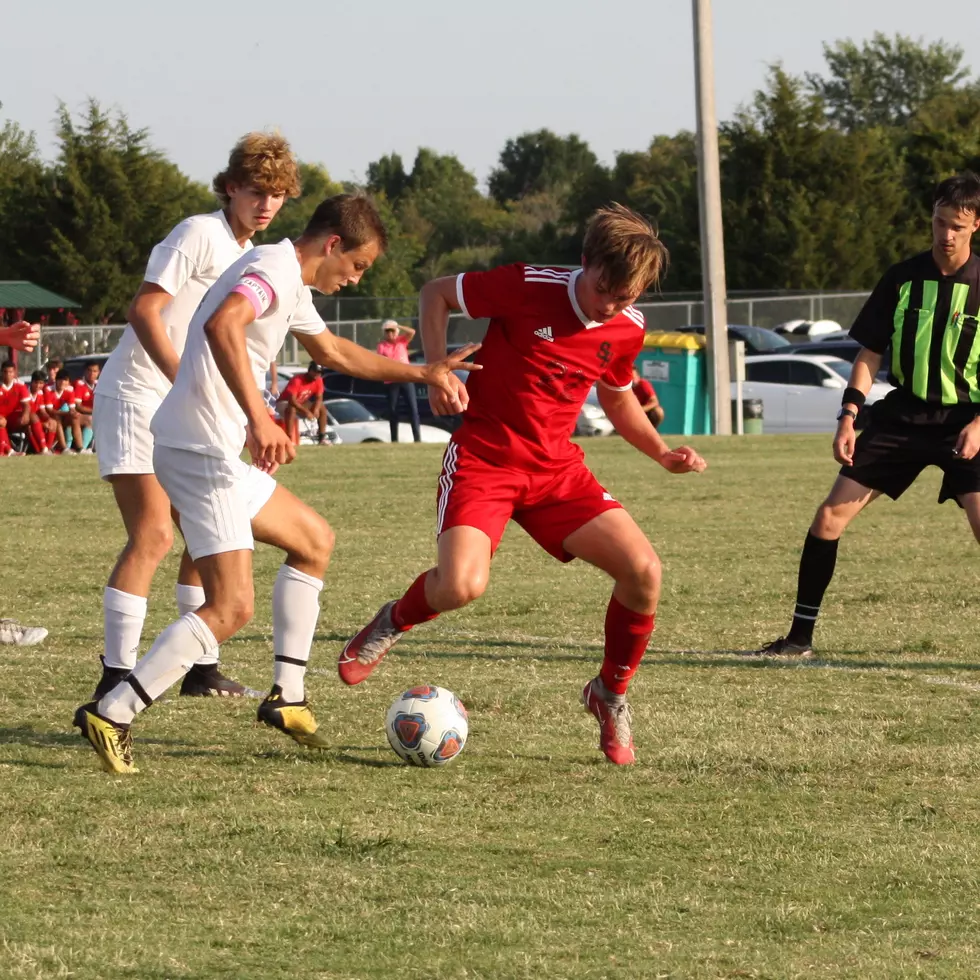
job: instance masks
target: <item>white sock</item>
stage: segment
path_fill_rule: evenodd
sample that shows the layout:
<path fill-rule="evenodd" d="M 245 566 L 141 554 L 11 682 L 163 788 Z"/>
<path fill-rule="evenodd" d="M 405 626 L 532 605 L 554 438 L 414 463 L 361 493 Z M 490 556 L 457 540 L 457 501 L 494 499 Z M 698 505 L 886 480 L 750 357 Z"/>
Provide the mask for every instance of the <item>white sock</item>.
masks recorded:
<path fill-rule="evenodd" d="M 141 658 L 131 673 L 128 681 L 120 684 L 99 701 L 96 709 L 99 714 L 120 724 L 130 724 L 136 715 L 160 697 L 166 690 L 183 677 L 198 658 L 216 648 L 217 642 L 207 625 L 195 613 L 188 613 L 165 629 L 158 637 L 146 655 Z"/>
<path fill-rule="evenodd" d="M 279 569 L 273 592 L 274 683 L 282 689 L 283 701 L 298 702 L 304 699 L 304 677 L 319 614 L 319 595 L 323 587 L 322 581 L 284 564 Z"/>
<path fill-rule="evenodd" d="M 127 593 L 107 586 L 104 591 L 104 666 L 120 669 L 131 670 L 137 662 L 140 641 L 147 610 L 147 598 Z"/>
<path fill-rule="evenodd" d="M 176 586 L 176 601 L 180 615 L 185 615 L 190 612 L 196 612 L 205 602 L 205 593 L 203 587 L 199 586 L 182 584 L 178 582 Z M 206 654 L 196 662 L 196 665 L 202 666 L 218 664 L 220 650 L 216 647 L 213 651 Z"/>

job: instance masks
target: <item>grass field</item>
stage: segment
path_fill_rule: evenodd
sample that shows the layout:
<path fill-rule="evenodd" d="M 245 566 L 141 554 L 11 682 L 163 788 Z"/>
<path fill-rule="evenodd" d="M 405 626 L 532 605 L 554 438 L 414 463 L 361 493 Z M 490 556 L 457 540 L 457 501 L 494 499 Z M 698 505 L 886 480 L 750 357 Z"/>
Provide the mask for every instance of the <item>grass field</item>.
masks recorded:
<path fill-rule="evenodd" d="M 608 583 L 587 565 L 559 566 L 512 526 L 498 554 L 489 590 L 481 602 L 411 633 L 364 688 L 345 689 L 335 677 L 336 654 L 343 640 L 430 562 L 438 446 L 371 446 L 305 450 L 280 478 L 329 516 L 339 540 L 325 590 L 308 691 L 322 723 L 335 732 L 336 749 L 312 754 L 253 722 L 255 703 L 168 698 L 139 719 L 135 728 L 139 777 L 111 779 L 69 726 L 73 710 L 93 689 L 101 641 L 101 592 L 122 533 L 92 459 L 0 460 L 4 571 L 1 614 L 49 626 L 52 634 L 40 648 L 0 647 L 0 978 L 382 978 L 472 980 L 491 978 L 976 978 L 980 964 L 977 547 L 955 505 L 934 506 L 939 472 L 928 473 L 900 503 L 878 502 L 847 532 L 817 638 L 818 658 L 811 663 L 758 662 L 738 653 L 786 631 L 805 526 L 834 473 L 828 436 L 695 440 L 711 466 L 702 476 L 672 477 L 613 439 L 588 443 L 588 461 L 646 529 L 665 561 L 664 595 L 652 646 L 633 687 L 638 765 L 617 770 L 597 752 L 597 726 L 576 702 L 582 685 L 597 669 Z M 383 713 L 395 693 L 420 681 L 451 687 L 469 707 L 472 734 L 463 755 L 445 770 L 417 770 L 400 765 L 384 741 Z M 222 653 L 229 672 L 257 689 L 269 686 L 271 587 L 279 559 L 265 548 L 257 554 L 257 617 Z M 172 618 L 176 553 L 158 575 L 145 637 L 151 637 Z"/>

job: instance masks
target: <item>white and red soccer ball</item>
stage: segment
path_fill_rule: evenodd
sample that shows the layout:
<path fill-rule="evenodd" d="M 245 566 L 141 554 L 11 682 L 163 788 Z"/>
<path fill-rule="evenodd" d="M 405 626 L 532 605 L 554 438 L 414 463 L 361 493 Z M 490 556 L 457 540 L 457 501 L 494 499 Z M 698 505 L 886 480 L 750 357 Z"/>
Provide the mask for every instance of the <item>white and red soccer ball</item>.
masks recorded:
<path fill-rule="evenodd" d="M 411 764 L 423 767 L 435 767 L 447 764 L 463 750 L 468 734 L 468 716 L 465 707 L 450 690 L 431 685 L 421 685 L 407 690 L 394 700 L 387 713 L 385 729 L 390 745 L 399 757 Z"/>

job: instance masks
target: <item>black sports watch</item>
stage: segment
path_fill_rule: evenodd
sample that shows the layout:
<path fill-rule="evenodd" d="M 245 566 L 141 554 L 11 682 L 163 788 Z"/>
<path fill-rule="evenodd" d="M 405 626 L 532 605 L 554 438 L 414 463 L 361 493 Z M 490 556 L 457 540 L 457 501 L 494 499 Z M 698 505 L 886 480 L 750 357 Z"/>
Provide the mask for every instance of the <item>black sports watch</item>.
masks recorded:
<path fill-rule="evenodd" d="M 857 419 L 857 413 L 852 410 L 845 407 L 842 407 L 837 414 L 836 418 L 839 422 L 844 416 L 848 416 L 855 420 Z"/>

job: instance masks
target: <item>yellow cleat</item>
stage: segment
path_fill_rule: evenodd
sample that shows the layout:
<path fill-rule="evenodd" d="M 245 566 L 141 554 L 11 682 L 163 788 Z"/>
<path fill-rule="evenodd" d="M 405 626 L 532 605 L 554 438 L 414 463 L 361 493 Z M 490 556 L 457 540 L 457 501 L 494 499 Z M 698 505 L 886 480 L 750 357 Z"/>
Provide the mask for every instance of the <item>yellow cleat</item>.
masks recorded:
<path fill-rule="evenodd" d="M 330 744 L 324 736 L 319 733 L 319 727 L 311 709 L 306 701 L 290 703 L 282 701 L 281 688 L 274 686 L 271 692 L 259 705 L 257 716 L 259 721 L 271 727 L 278 729 L 306 747 L 323 749 L 328 748 Z"/>
<path fill-rule="evenodd" d="M 107 772 L 117 774 L 131 774 L 139 771 L 133 762 L 132 751 L 132 735 L 129 727 L 117 724 L 99 715 L 96 710 L 97 702 L 93 701 L 78 708 L 74 715 L 73 726 L 79 728 L 81 734 L 92 746 L 99 758 L 102 768 Z"/>

